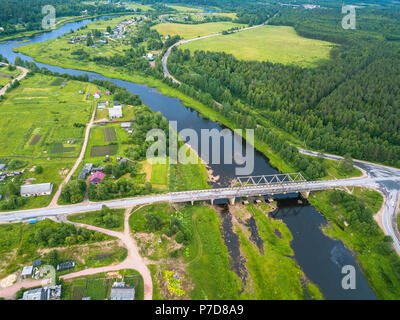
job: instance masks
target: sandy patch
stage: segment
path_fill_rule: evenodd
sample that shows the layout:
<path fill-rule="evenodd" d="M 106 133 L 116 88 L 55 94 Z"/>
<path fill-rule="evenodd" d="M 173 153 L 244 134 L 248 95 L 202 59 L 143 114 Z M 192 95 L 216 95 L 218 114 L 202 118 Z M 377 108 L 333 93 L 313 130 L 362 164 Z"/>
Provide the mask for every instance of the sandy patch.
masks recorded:
<path fill-rule="evenodd" d="M 2 288 L 6 288 L 11 286 L 15 283 L 17 279 L 17 275 L 16 274 L 12 274 L 8 276 L 0 281 L 0 287 Z"/>

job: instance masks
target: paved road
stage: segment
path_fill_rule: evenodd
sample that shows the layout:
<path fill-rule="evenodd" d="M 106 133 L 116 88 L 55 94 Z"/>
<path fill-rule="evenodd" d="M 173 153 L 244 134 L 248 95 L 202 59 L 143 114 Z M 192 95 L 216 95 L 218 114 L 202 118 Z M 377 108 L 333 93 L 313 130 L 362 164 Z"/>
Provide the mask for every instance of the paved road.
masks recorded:
<path fill-rule="evenodd" d="M 380 213 L 381 215 L 379 223 L 386 235 L 391 236 L 394 242 L 394 246 L 400 255 L 400 237 L 397 226 L 396 215 L 396 205 L 400 190 L 400 183 L 399 179 L 400 175 L 400 169 L 394 168 L 365 161 L 358 160 L 354 160 L 354 166 L 365 172 L 370 179 L 374 180 L 374 185 L 364 185 L 367 187 L 374 188 L 383 194 L 384 198 L 384 205 Z M 343 157 L 330 154 L 324 154 L 324 158 L 335 160 L 343 160 Z M 313 156 L 318 156 L 317 152 L 310 151 L 298 148 L 301 153 Z"/>
<path fill-rule="evenodd" d="M 0 222 L 20 221 L 32 218 L 48 217 L 52 216 L 97 210 L 101 209 L 101 205 L 106 205 L 111 208 L 123 208 L 132 207 L 138 205 L 160 202 L 179 202 L 200 201 L 214 199 L 220 199 L 231 198 L 254 195 L 290 193 L 295 192 L 324 190 L 330 188 L 341 187 L 360 186 L 374 188 L 378 188 L 379 184 L 385 182 L 388 178 L 377 178 L 365 177 L 367 178 L 344 179 L 320 181 L 300 182 L 259 186 L 236 187 L 212 189 L 195 190 L 154 195 L 150 195 L 123 199 L 98 202 L 90 202 L 86 204 L 81 204 L 34 209 L 6 212 L 0 213 Z M 400 175 L 392 180 L 395 184 L 400 184 Z"/>
<path fill-rule="evenodd" d="M 23 72 L 22 73 L 22 74 L 18 76 L 9 83 L 2 88 L 0 90 L 0 96 L 5 94 L 7 90 L 11 85 L 13 83 L 17 80 L 19 81 L 23 79 L 27 74 L 29 70 L 25 68 L 18 66 L 16 67 Z M 4 63 L 0 63 L 0 64 L 8 66 L 8 64 Z"/>

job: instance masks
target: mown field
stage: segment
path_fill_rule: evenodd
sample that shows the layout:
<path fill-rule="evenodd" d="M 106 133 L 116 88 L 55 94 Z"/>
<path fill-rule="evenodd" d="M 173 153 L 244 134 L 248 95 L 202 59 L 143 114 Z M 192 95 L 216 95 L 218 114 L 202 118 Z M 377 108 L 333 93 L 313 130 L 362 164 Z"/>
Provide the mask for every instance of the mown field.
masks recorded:
<path fill-rule="evenodd" d="M 160 34 L 173 36 L 178 35 L 185 39 L 189 39 L 210 34 L 221 32 L 226 30 L 237 27 L 243 27 L 243 25 L 230 22 L 211 22 L 213 23 L 193 24 L 165 23 L 158 24 L 152 28 L 157 30 Z"/>
<path fill-rule="evenodd" d="M 234 55 L 237 59 L 244 60 L 270 61 L 274 63 L 291 64 L 299 65 L 305 67 L 312 67 L 317 65 L 330 57 L 330 52 L 333 44 L 328 42 L 304 38 L 298 35 L 292 27 L 282 26 L 264 26 L 232 34 L 209 38 L 191 42 L 181 46 L 182 49 L 199 50 L 221 52 L 225 52 Z"/>

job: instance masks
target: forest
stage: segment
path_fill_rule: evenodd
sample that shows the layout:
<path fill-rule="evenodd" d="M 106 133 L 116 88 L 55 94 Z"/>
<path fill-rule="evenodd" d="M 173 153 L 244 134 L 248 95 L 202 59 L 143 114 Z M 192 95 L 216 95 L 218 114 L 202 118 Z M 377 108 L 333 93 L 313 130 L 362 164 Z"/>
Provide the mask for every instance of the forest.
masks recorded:
<path fill-rule="evenodd" d="M 117 6 L 111 2 L 109 4 L 103 3 L 90 4 L 82 0 L 71 0 L 67 1 L 57 0 L 0 0 L 0 26 L 4 29 L 0 34 L 1 36 L 6 35 L 11 35 L 23 31 L 42 30 L 42 20 L 45 16 L 42 12 L 42 7 L 49 5 L 55 6 L 56 14 L 56 19 L 60 17 L 68 17 L 81 16 L 83 11 L 87 11 L 87 16 L 111 13 L 129 12 L 125 8 Z"/>
<path fill-rule="evenodd" d="M 241 127 L 256 128 L 260 135 L 264 123 L 272 123 L 276 127 L 297 137 L 309 148 L 341 155 L 349 154 L 353 157 L 400 167 L 400 42 L 394 41 L 400 33 L 398 24 L 399 11 L 367 10 L 360 20 L 361 31 L 352 30 L 348 33 L 338 25 L 342 19 L 335 19 L 340 11 L 334 10 L 326 10 L 318 13 L 319 18 L 315 20 L 309 10 L 282 9 L 276 17 L 271 20 L 272 25 L 293 25 L 301 35 L 317 39 L 333 41 L 338 44 L 331 50 L 331 60 L 322 62 L 318 68 L 303 68 L 293 65 L 285 65 L 266 62 L 240 61 L 225 53 L 197 52 L 174 50 L 168 62 L 170 72 L 186 85 L 183 89 L 190 94 L 192 88 L 205 94 L 210 94 L 209 101 L 213 99 L 223 104 L 222 113 Z M 368 18 L 377 14 L 382 15 L 381 20 L 385 27 L 380 29 L 373 26 L 375 21 Z M 282 143 L 280 150 L 289 148 Z"/>

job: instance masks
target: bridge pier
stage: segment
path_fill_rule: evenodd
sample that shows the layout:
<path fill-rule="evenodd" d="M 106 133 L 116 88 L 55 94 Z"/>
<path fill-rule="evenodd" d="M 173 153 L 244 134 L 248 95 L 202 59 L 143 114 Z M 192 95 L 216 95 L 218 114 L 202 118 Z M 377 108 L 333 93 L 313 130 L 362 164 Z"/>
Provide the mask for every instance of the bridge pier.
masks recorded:
<path fill-rule="evenodd" d="M 229 198 L 229 203 L 230 205 L 234 205 L 235 203 L 235 198 Z"/>
<path fill-rule="evenodd" d="M 194 203 L 194 200 L 191 200 L 191 204 L 193 207 Z"/>
<path fill-rule="evenodd" d="M 300 193 L 303 197 L 303 198 L 308 199 L 310 192 L 311 191 L 304 191 Z"/>
<path fill-rule="evenodd" d="M 212 205 L 214 205 L 214 199 L 210 199 L 211 206 Z"/>

